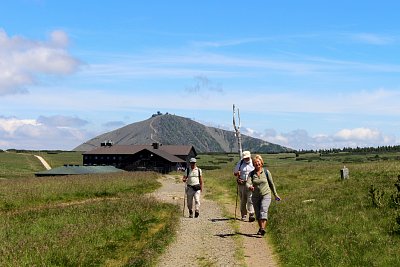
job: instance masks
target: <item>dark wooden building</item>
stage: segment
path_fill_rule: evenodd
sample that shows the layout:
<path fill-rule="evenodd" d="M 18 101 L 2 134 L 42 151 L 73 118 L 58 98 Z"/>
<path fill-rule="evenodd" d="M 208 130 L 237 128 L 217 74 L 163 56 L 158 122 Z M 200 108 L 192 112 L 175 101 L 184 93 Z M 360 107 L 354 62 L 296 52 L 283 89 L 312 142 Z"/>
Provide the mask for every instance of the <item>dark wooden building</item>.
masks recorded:
<path fill-rule="evenodd" d="M 154 143 L 151 145 L 114 145 L 110 142 L 106 143 L 102 143 L 101 147 L 83 153 L 83 164 L 87 166 L 108 165 L 125 170 L 132 171 L 155 171 L 165 173 L 178 170 L 181 168 L 185 168 L 187 163 L 191 157 L 196 157 L 197 154 L 193 146 L 189 145 L 163 145 L 158 143 Z"/>

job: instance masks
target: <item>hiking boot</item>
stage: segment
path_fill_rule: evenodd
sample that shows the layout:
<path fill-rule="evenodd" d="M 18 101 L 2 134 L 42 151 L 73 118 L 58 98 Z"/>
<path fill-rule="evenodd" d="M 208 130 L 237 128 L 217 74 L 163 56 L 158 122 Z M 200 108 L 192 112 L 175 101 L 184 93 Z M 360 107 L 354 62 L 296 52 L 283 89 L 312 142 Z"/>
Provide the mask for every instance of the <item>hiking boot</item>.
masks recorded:
<path fill-rule="evenodd" d="M 193 211 L 191 210 L 189 210 L 189 218 L 193 218 Z"/>
<path fill-rule="evenodd" d="M 199 211 L 195 211 L 195 217 L 196 219 L 199 215 Z"/>
<path fill-rule="evenodd" d="M 241 218 L 242 221 L 245 221 L 246 219 L 246 215 L 243 215 Z"/>
<path fill-rule="evenodd" d="M 266 233 L 267 232 L 263 229 L 261 229 L 261 236 L 264 236 Z"/>
<path fill-rule="evenodd" d="M 264 229 L 260 228 L 257 233 L 257 235 L 259 235 L 264 236 L 266 232 Z"/>
<path fill-rule="evenodd" d="M 255 220 L 254 214 L 252 212 L 249 216 L 249 222 L 254 222 Z"/>

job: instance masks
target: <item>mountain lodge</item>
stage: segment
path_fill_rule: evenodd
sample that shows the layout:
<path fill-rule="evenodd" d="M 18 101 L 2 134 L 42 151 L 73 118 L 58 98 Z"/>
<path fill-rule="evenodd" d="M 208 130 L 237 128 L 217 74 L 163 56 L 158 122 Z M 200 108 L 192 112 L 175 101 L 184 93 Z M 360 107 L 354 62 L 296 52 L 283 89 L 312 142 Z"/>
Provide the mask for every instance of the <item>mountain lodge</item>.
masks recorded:
<path fill-rule="evenodd" d="M 175 171 L 181 168 L 185 168 L 190 158 L 197 156 L 197 153 L 192 145 L 163 145 L 159 143 L 154 143 L 150 145 L 115 145 L 110 141 L 101 143 L 100 147 L 94 149 L 83 153 L 83 165 L 89 166 L 104 165 L 113 166 L 117 168 L 129 171 L 155 171 L 163 173 L 167 173 L 171 171 Z"/>

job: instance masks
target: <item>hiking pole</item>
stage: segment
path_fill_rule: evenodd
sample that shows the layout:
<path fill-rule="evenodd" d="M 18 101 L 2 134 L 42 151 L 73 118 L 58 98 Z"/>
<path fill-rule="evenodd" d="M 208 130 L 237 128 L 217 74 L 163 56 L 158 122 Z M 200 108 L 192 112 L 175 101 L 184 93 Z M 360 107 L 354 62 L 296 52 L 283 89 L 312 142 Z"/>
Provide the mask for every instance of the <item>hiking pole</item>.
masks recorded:
<path fill-rule="evenodd" d="M 240 160 L 242 157 L 242 146 L 240 130 L 241 124 L 240 118 L 239 109 L 237 109 L 238 115 L 239 124 L 240 125 L 236 126 L 235 115 L 235 104 L 233 104 L 233 124 L 235 132 L 235 136 L 237 137 L 239 153 Z M 237 210 L 237 206 L 239 189 L 239 185 L 237 183 L 236 205 L 235 206 L 235 220 L 237 219 L 236 214 Z"/>
<path fill-rule="evenodd" d="M 236 197 L 235 212 L 235 221 L 237 218 L 236 213 L 237 209 L 238 199 L 238 189 L 239 191 L 238 187 L 239 187 L 237 183 L 237 192 Z"/>
<path fill-rule="evenodd" d="M 184 193 L 184 201 L 182 215 L 184 217 L 185 208 L 186 202 L 186 182 L 185 185 L 184 190 L 185 188 Z"/>

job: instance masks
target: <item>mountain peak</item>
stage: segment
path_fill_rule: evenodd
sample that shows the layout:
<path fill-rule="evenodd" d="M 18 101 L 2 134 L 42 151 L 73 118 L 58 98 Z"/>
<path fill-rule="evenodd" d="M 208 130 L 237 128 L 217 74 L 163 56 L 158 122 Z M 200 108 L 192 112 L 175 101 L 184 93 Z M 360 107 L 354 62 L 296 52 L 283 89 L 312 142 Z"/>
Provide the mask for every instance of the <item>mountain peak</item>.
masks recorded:
<path fill-rule="evenodd" d="M 203 153 L 208 152 L 238 152 L 237 140 L 234 132 L 206 126 L 190 119 L 183 117 L 166 113 L 165 115 L 159 112 L 148 119 L 127 125 L 121 128 L 102 134 L 87 141 L 73 149 L 75 151 L 88 151 L 98 147 L 106 140 L 110 140 L 117 145 L 140 145 L 151 144 L 155 142 L 167 145 L 193 145 L 197 152 Z M 291 151 L 291 149 L 259 139 L 242 135 L 242 148 L 254 152 L 275 153 Z"/>

